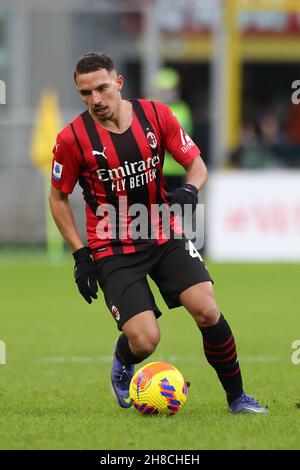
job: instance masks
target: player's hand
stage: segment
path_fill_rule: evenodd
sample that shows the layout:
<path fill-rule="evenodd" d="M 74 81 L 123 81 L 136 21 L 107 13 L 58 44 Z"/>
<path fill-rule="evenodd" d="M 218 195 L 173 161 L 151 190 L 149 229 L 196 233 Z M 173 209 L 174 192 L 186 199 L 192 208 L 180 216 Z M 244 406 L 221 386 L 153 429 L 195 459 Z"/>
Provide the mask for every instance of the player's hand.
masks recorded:
<path fill-rule="evenodd" d="M 190 205 L 193 214 L 196 208 L 198 201 L 198 189 L 194 185 L 186 183 L 183 187 L 177 189 L 172 193 L 167 194 L 166 198 L 170 205 L 177 204 L 182 208 L 182 215 L 184 212 L 184 205 Z M 176 214 L 176 209 L 175 212 Z"/>
<path fill-rule="evenodd" d="M 75 261 L 74 275 L 78 288 L 81 294 L 90 305 L 93 299 L 97 299 L 98 284 L 97 283 L 97 275 L 96 266 L 94 262 L 91 257 L 91 253 L 89 247 L 84 247 L 72 253 Z"/>

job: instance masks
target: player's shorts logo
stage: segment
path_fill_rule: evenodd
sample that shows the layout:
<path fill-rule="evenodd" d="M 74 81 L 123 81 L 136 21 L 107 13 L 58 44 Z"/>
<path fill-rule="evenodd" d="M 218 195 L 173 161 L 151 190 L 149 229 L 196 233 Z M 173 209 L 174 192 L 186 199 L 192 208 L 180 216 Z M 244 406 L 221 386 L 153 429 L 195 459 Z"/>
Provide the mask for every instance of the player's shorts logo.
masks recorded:
<path fill-rule="evenodd" d="M 147 140 L 149 145 L 152 149 L 155 149 L 157 146 L 157 140 L 155 134 L 152 132 L 148 132 L 146 138 L 147 136 Z"/>
<path fill-rule="evenodd" d="M 120 313 L 117 307 L 113 305 L 112 305 L 111 309 L 113 317 L 114 317 L 116 321 L 119 321 L 120 319 Z"/>

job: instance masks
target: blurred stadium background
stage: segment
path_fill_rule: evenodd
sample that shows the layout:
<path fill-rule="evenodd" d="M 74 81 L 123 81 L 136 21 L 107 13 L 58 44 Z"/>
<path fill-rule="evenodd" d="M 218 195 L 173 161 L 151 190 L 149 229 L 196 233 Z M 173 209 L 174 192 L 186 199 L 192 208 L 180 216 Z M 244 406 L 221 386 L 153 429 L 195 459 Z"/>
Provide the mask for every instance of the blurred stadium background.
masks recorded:
<path fill-rule="evenodd" d="M 280 389 L 281 379 L 292 384 L 296 368 L 290 364 L 291 342 L 299 336 L 299 319 L 295 320 L 294 309 L 299 299 L 297 284 L 300 256 L 300 108 L 299 100 L 300 76 L 300 5 L 298 0 L 43 0 L 1 0 L 0 9 L 0 267 L 1 271 L 0 338 L 8 343 L 7 356 L 22 368 L 23 340 L 28 354 L 40 353 L 47 341 L 44 336 L 50 335 L 48 353 L 55 356 L 50 340 L 57 343 L 57 356 L 74 353 L 79 338 L 82 305 L 73 285 L 70 254 L 60 268 L 55 264 L 61 257 L 60 241 L 49 220 L 45 200 L 49 185 L 48 165 L 56 132 L 83 109 L 73 83 L 73 68 L 78 57 L 91 50 L 103 51 L 113 56 L 120 72 L 126 76 L 125 97 L 165 97 L 165 101 L 182 100 L 190 110 L 192 135 L 209 169 L 209 181 L 201 200 L 205 205 L 205 253 L 221 285 L 219 295 L 233 317 L 244 355 L 256 348 L 250 343 L 243 347 L 243 340 L 258 341 L 257 356 L 268 358 L 260 363 L 261 377 L 255 364 L 251 364 L 255 385 L 264 384 L 263 367 L 273 368 L 274 375 L 265 381 L 271 394 L 272 383 Z M 111 320 L 106 316 L 109 326 L 98 325 L 98 314 L 93 304 L 92 330 L 87 331 L 78 354 L 109 354 L 111 343 L 97 349 L 98 335 L 105 330 L 108 340 L 116 335 Z M 14 430 L 0 446 L 24 448 L 64 446 L 44 435 L 40 442 L 34 432 L 24 441 L 16 420 Z M 264 448 L 262 442 L 236 440 L 237 427 L 228 440 L 204 442 L 204 448 Z M 51 318 L 57 303 L 47 297 L 53 287 L 66 311 L 74 308 L 75 324 L 69 312 L 64 334 Z M 154 80 L 158 71 L 166 67 L 175 73 L 176 94 L 162 95 L 165 87 Z M 179 444 L 172 440 L 149 443 L 144 435 L 144 448 L 201 447 L 198 441 Z M 72 203 L 78 223 L 84 235 L 84 223 L 80 191 L 75 190 Z M 296 448 L 294 437 L 282 441 L 278 426 L 278 435 L 264 445 L 274 448 Z M 66 377 L 67 369 L 59 373 L 51 362 L 49 369 L 55 383 L 66 378 L 71 395 L 76 385 Z M 104 448 L 143 448 L 143 444 L 121 440 L 104 444 Z M 5 372 L 12 396 L 16 390 L 21 403 L 23 390 L 16 377 L 10 377 L 6 368 Z M 82 448 L 97 447 L 96 437 L 88 439 L 88 422 Z M 50 331 L 36 324 L 41 313 L 50 321 Z M 32 415 L 48 420 L 50 415 L 39 415 L 32 398 Z M 26 399 L 36 395 L 36 389 L 27 379 L 29 390 Z M 245 298 L 256 299 L 255 307 L 243 304 Z M 247 327 L 239 316 L 242 309 L 247 312 Z M 277 261 L 295 263 L 267 265 L 252 264 Z M 92 337 L 95 350 L 86 353 L 90 346 L 88 336 Z M 253 263 L 226 266 L 223 262 Z M 289 326 L 283 339 L 284 329 L 283 316 Z M 95 408 L 93 412 L 98 420 L 104 419 Z M 33 346 L 39 336 L 44 346 Z M 45 374 L 43 394 L 50 379 Z M 293 417 L 284 427 L 293 429 Z M 109 374 L 109 362 L 104 361 L 105 373 Z M 64 398 L 53 385 L 49 390 Z M 172 350 L 165 341 L 162 352 Z M 280 355 L 284 360 L 279 366 L 275 358 Z M 290 388 L 290 404 L 296 398 Z M 258 334 L 254 328 L 257 321 L 261 326 Z M 172 339 L 173 350 L 181 347 Z M 73 447 L 71 437 L 64 445 Z M 33 372 L 33 380 L 38 380 L 38 372 Z M 33 262 L 32 251 L 39 253 Z M 213 404 L 213 386 L 209 383 Z M 13 407 L 9 419 L 14 422 Z M 60 322 L 57 310 L 53 317 Z M 43 373 L 48 368 L 42 363 Z M 53 404 L 49 398 L 49 411 Z"/>
<path fill-rule="evenodd" d="M 220 207 L 211 206 L 213 222 L 207 225 L 207 248 L 212 258 L 234 257 L 231 239 L 244 232 L 254 244 L 263 243 L 270 258 L 281 256 L 276 241 L 286 250 L 286 260 L 299 256 L 300 206 L 293 193 L 293 187 L 299 186 L 296 178 L 293 184 L 286 181 L 300 167 L 300 107 L 292 103 L 292 83 L 300 77 L 300 17 L 298 1 L 277 0 L 225 1 L 216 0 L 104 1 L 56 1 L 30 0 L 26 2 L 2 0 L 0 12 L 0 78 L 6 85 L 6 104 L 0 105 L 0 220 L 0 244 L 45 245 L 46 225 L 44 206 L 44 185 L 38 169 L 32 164 L 32 145 L 33 131 L 42 97 L 49 88 L 57 93 L 62 123 L 67 124 L 82 108 L 72 81 L 73 65 L 79 56 L 90 50 L 106 51 L 114 57 L 121 73 L 126 75 L 125 97 L 144 97 L 157 95 L 153 78 L 157 69 L 162 66 L 172 67 L 179 73 L 181 98 L 189 105 L 192 115 L 194 139 L 201 149 L 205 161 L 212 172 L 218 170 L 221 184 L 225 184 L 230 170 L 229 194 L 230 206 L 224 207 L 225 197 Z M 272 170 L 262 176 L 266 204 L 257 199 L 252 185 L 257 182 L 256 169 Z M 219 241 L 209 235 L 216 222 L 226 231 L 227 251 L 220 253 Z M 38 138 L 45 142 L 54 127 L 43 125 Z M 243 199 L 236 184 L 240 181 L 243 177 Z M 76 193 L 73 203 L 80 206 L 80 194 Z M 247 242 L 245 244 L 241 257 L 246 256 Z M 234 176 L 232 169 L 244 171 Z M 215 201 L 219 196 L 213 192 L 211 196 Z"/>

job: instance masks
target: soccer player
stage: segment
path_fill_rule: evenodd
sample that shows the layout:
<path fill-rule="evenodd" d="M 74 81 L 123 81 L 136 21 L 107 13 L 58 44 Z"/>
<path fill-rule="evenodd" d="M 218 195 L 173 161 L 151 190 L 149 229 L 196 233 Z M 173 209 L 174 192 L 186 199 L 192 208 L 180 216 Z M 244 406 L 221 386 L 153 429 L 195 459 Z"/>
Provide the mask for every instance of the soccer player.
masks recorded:
<path fill-rule="evenodd" d="M 157 285 L 167 305 L 171 309 L 182 305 L 192 315 L 203 338 L 205 356 L 216 372 L 226 394 L 229 410 L 233 413 L 266 413 L 267 409 L 244 392 L 234 337 L 228 323 L 220 312 L 215 300 L 212 280 L 199 254 L 191 242 L 184 238 L 173 214 L 167 219 L 161 216 L 153 217 L 152 206 L 161 205 L 195 209 L 198 195 L 207 178 L 207 170 L 200 156 L 200 151 L 165 104 L 140 99 L 126 100 L 121 95 L 124 79 L 117 71 L 110 55 L 91 52 L 78 59 L 74 74 L 76 88 L 87 108 L 59 133 L 53 150 L 52 185 L 50 195 L 50 205 L 55 222 L 71 250 L 75 261 L 74 275 L 79 291 L 88 303 L 97 298 L 98 282 L 104 293 L 106 303 L 121 333 L 115 344 L 111 378 L 113 390 L 120 407 L 130 408 L 129 385 L 134 372 L 134 365 L 141 362 L 153 353 L 160 339 L 160 332 L 157 318 L 161 315 L 147 281 L 148 274 Z M 168 198 L 163 173 L 164 148 L 186 169 L 186 183 Z M 86 221 L 88 246 L 84 246 L 76 226 L 68 198 L 78 181 L 82 188 L 86 206 Z M 144 213 L 140 236 L 136 236 L 137 228 L 131 210 L 137 204 Z"/>

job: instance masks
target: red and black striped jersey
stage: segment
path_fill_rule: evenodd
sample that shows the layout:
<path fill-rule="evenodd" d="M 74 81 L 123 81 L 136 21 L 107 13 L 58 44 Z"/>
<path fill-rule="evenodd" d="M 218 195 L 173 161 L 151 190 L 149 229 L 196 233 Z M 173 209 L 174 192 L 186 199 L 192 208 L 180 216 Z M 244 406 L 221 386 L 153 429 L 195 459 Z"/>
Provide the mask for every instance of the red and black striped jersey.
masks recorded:
<path fill-rule="evenodd" d="M 130 127 L 125 132 L 120 134 L 109 131 L 96 122 L 87 111 L 78 116 L 58 134 L 56 143 L 53 150 L 52 181 L 53 186 L 66 194 L 71 194 L 78 181 L 83 191 L 83 196 L 86 202 L 86 217 L 87 239 L 95 260 L 110 255 L 133 253 L 153 245 L 166 243 L 169 238 L 161 216 L 154 217 L 151 208 L 166 203 L 166 186 L 163 174 L 163 163 L 165 147 L 177 162 L 186 167 L 191 161 L 200 155 L 199 149 L 181 127 L 172 111 L 163 103 L 141 100 L 131 100 L 133 108 L 133 120 Z M 178 233 L 179 228 L 173 215 L 169 219 L 169 228 L 172 233 Z M 147 208 L 147 220 L 138 220 L 137 212 L 139 207 Z M 133 231 L 140 223 L 140 237 L 133 236 Z"/>

